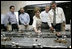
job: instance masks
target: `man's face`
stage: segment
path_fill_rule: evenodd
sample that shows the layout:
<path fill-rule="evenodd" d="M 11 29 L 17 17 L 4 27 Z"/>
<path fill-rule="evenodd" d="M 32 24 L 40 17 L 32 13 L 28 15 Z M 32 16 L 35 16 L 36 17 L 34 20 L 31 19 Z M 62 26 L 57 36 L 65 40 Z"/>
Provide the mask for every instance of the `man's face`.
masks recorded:
<path fill-rule="evenodd" d="M 49 11 L 50 7 L 46 7 L 45 10 L 47 13 Z"/>
<path fill-rule="evenodd" d="M 54 9 L 56 8 L 56 4 L 55 3 L 51 5 L 51 8 Z"/>
<path fill-rule="evenodd" d="M 9 10 L 12 12 L 16 11 L 15 10 L 15 7 L 13 7 Z"/>
<path fill-rule="evenodd" d="M 23 13 L 24 13 L 24 9 L 20 9 L 20 12 Z"/>

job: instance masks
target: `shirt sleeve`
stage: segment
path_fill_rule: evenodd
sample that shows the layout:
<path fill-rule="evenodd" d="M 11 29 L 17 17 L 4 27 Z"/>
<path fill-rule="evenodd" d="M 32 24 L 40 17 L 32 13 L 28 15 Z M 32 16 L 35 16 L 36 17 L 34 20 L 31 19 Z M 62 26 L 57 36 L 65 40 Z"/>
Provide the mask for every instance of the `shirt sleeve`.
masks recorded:
<path fill-rule="evenodd" d="M 63 9 L 61 7 L 61 9 L 62 15 L 61 13 L 62 17 L 62 19 L 65 23 L 66 22 L 65 15 Z"/>
<path fill-rule="evenodd" d="M 29 24 L 30 20 L 30 18 L 29 13 L 27 17 L 28 19 L 28 23 L 26 24 Z"/>
<path fill-rule="evenodd" d="M 18 16 L 18 20 L 17 24 L 19 25 L 19 14 Z"/>
<path fill-rule="evenodd" d="M 41 20 L 43 20 L 42 17 L 43 15 L 41 11 L 40 16 Z"/>
<path fill-rule="evenodd" d="M 19 16 L 19 19 L 22 24 L 24 24 L 24 21 L 23 21 L 21 16 Z"/>
<path fill-rule="evenodd" d="M 10 18 L 9 20 L 9 16 L 10 15 L 6 14 L 4 20 L 4 25 L 7 26 L 7 23 L 8 25 Z"/>
<path fill-rule="evenodd" d="M 47 20 L 48 18 L 48 23 L 49 27 L 52 27 L 51 22 L 50 15 L 49 13 Z"/>
<path fill-rule="evenodd" d="M 32 26 L 35 27 L 36 27 L 36 21 L 33 16 L 33 22 Z"/>
<path fill-rule="evenodd" d="M 5 17 L 2 13 L 1 15 L 1 24 L 4 24 L 4 17 Z"/>

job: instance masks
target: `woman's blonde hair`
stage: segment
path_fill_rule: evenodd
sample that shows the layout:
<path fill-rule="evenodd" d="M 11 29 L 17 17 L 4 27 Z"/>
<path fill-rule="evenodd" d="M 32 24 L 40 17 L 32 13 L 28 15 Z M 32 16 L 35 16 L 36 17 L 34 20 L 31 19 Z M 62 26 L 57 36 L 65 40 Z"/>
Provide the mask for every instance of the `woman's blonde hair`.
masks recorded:
<path fill-rule="evenodd" d="M 40 11 L 40 8 L 39 7 L 35 7 L 34 9 L 34 13 L 37 13 L 35 12 Z"/>

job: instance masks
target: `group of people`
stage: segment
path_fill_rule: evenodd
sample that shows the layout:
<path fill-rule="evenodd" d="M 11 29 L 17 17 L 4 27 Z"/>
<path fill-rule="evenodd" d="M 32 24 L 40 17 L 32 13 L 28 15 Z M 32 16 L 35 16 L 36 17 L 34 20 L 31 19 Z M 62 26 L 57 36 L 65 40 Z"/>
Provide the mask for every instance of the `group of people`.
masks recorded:
<path fill-rule="evenodd" d="M 38 34 L 40 34 L 41 33 L 41 27 L 49 27 L 50 30 L 53 31 L 55 28 L 56 32 L 60 33 L 61 30 L 61 25 L 62 23 L 66 23 L 66 20 L 65 20 L 65 15 L 64 15 L 64 12 L 63 9 L 61 7 L 57 7 L 57 5 L 56 2 L 53 1 L 51 4 L 51 6 L 46 5 L 45 10 L 40 13 L 40 8 L 39 7 L 35 7 L 34 12 L 35 15 L 33 16 L 33 23 L 32 25 L 35 32 Z M 5 21 L 4 22 L 5 25 L 4 26 L 7 26 L 7 24 L 10 22 L 12 26 L 12 31 L 13 31 L 13 29 L 17 29 L 18 32 L 19 28 L 18 25 L 19 25 L 16 19 L 16 15 L 14 14 L 15 7 L 14 6 L 10 6 L 10 12 L 9 13 L 7 13 L 6 17 L 4 18 Z M 23 24 L 25 26 L 26 29 L 28 26 L 30 21 L 30 17 L 29 14 L 25 12 L 23 8 L 20 8 L 20 12 L 22 13 L 19 15 L 19 19 L 22 25 Z M 65 24 L 63 25 L 65 27 Z M 44 24 L 42 25 L 42 24 Z M 48 24 L 46 25 L 46 24 Z M 2 25 L 3 25 L 3 24 Z M 48 25 L 48 26 L 47 25 Z M 5 29 L 6 29 L 6 28 Z"/>
<path fill-rule="evenodd" d="M 8 24 L 10 23 L 12 27 L 12 31 L 16 29 L 16 31 L 19 31 L 19 21 L 18 23 L 14 10 L 15 12 L 15 6 L 11 5 L 13 6 L 10 6 L 10 12 L 9 12 L 5 15 L 2 14 L 1 17 L 1 28 L 5 30 L 3 31 L 7 31 L 8 29 Z M 30 21 L 30 17 L 28 13 L 24 12 L 24 8 L 20 8 L 20 12 L 22 13 L 18 16 L 18 18 L 22 25 L 24 25 L 27 30 L 27 28 L 28 26 Z"/>
<path fill-rule="evenodd" d="M 57 5 L 56 2 L 53 2 L 51 3 L 51 9 L 50 9 L 50 6 L 48 6 L 48 5 L 45 7 L 45 10 L 40 13 L 40 8 L 37 7 L 37 8 L 36 7 L 34 11 L 35 11 L 35 14 L 33 18 L 33 25 L 32 26 L 33 26 L 34 30 L 36 33 L 41 33 L 41 28 L 46 26 L 46 27 L 49 27 L 51 31 L 56 30 L 58 36 L 60 36 L 61 27 L 62 23 L 64 23 L 63 25 L 63 27 L 65 27 L 66 20 L 65 20 L 65 15 L 64 15 L 64 12 L 63 9 L 61 7 L 57 7 Z M 43 25 L 41 25 L 42 23 Z M 46 25 L 46 24 L 48 24 Z M 48 25 L 48 26 L 47 26 Z"/>

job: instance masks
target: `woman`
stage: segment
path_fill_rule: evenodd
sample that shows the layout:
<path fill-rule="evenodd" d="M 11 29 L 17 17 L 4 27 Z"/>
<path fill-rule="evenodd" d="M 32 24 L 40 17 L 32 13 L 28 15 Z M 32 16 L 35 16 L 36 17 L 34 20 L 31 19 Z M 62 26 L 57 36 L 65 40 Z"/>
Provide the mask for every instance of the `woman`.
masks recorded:
<path fill-rule="evenodd" d="M 34 10 L 35 16 L 34 14 L 33 20 L 33 24 L 32 25 L 35 32 L 39 35 L 40 35 L 41 31 L 41 26 L 42 22 L 40 18 L 40 8 L 38 7 L 37 6 Z"/>

